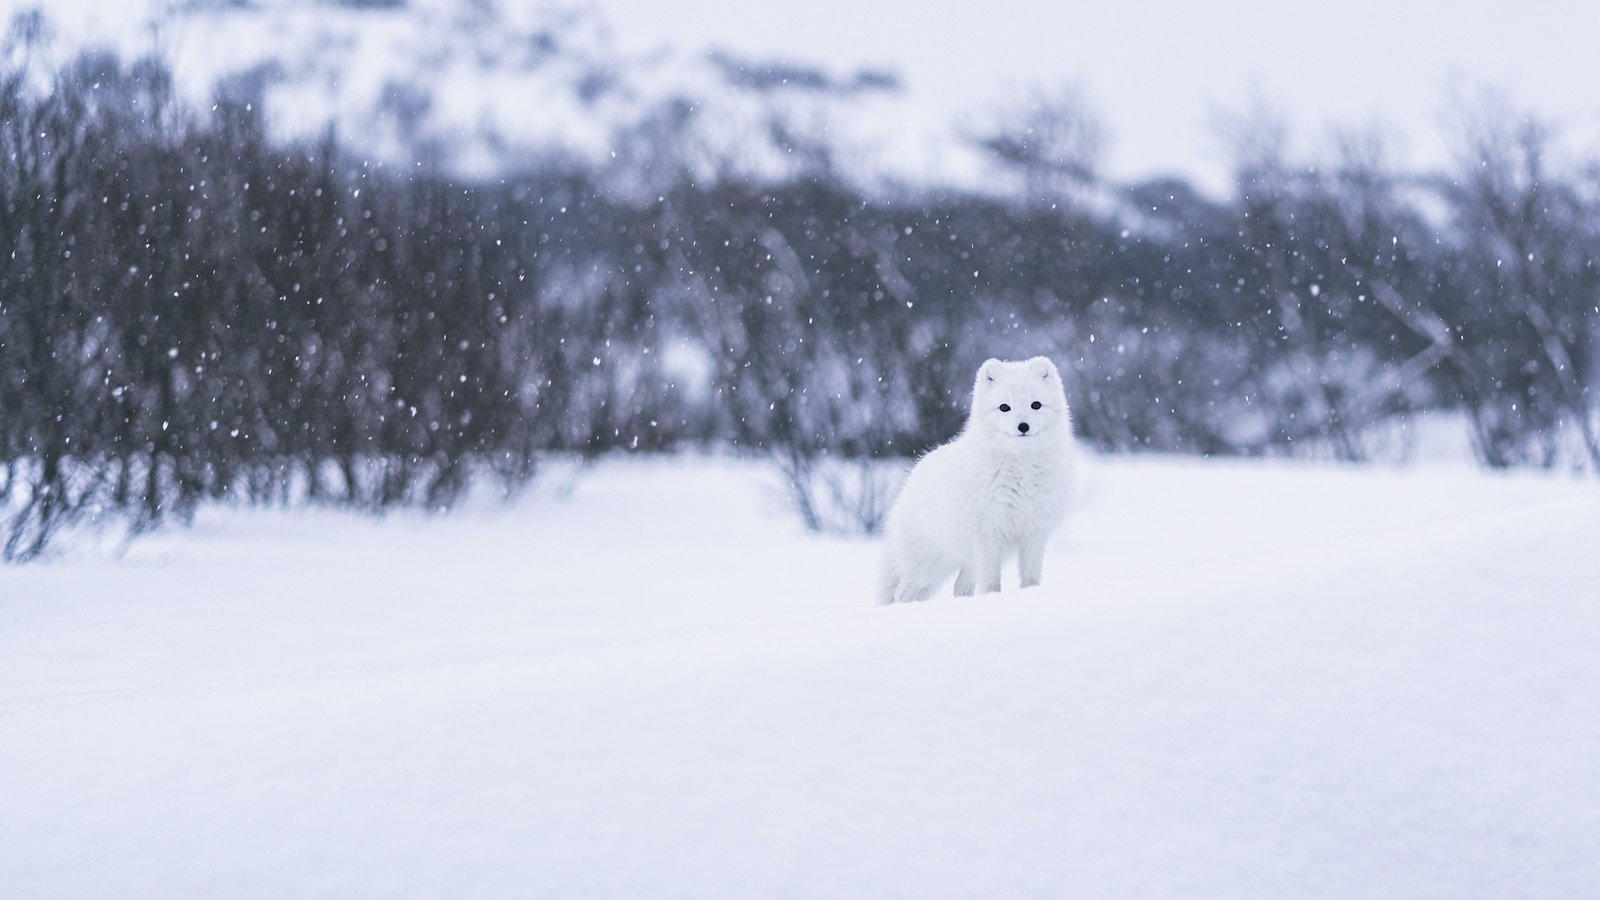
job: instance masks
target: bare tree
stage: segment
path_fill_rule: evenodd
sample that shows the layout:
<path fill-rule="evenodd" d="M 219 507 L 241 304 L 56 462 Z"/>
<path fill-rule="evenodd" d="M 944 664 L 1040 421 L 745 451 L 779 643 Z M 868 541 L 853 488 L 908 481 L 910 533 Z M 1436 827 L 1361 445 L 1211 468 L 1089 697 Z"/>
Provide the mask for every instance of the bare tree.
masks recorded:
<path fill-rule="evenodd" d="M 972 139 L 1006 171 L 1015 174 L 1028 203 L 1048 205 L 1062 201 L 1080 199 L 1084 190 L 1096 183 L 1099 163 L 1107 141 L 1107 131 L 1085 88 L 1073 82 L 1048 88 L 1038 87 L 1023 89 L 998 110 L 988 123 L 976 129 Z"/>
<path fill-rule="evenodd" d="M 1595 423 L 1596 406 L 1590 390 L 1600 282 L 1593 258 L 1593 209 L 1576 189 L 1577 179 L 1552 167 L 1552 127 L 1491 94 L 1460 112 L 1459 174 L 1445 191 L 1461 221 L 1461 240 L 1483 295 L 1468 326 L 1480 332 L 1498 390 L 1512 395 L 1511 407 L 1532 420 L 1536 432 L 1553 441 L 1563 431 L 1575 431 L 1592 466 L 1600 471 L 1600 432 Z M 1547 445 L 1543 461 L 1550 462 L 1557 452 Z M 1490 329 L 1500 347 L 1490 346 Z"/>

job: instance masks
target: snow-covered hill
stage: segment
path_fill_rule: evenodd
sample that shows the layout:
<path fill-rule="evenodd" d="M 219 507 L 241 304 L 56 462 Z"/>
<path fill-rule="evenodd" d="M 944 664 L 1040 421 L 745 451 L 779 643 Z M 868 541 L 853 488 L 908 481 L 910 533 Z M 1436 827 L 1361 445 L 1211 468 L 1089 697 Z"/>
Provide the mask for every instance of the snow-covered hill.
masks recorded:
<path fill-rule="evenodd" d="M 808 538 L 780 508 L 764 470 L 721 460 L 607 462 L 579 480 L 570 499 L 542 491 L 515 506 L 443 519 L 203 510 L 196 528 L 154 535 L 117 562 L 85 548 L 64 562 L 0 570 L 0 886 L 16 897 L 1196 897 L 1589 897 L 1600 880 L 1600 602 L 1600 491 L 1591 481 L 1438 467 L 1393 470 L 1141 459 L 1096 461 L 1083 505 L 1052 549 L 1042 589 L 884 609 L 870 601 L 876 542 Z"/>
<path fill-rule="evenodd" d="M 690 52 L 623 41 L 602 11 L 592 5 L 525 0 L 192 0 L 182 3 L 136 0 L 107 9 L 103 0 L 72 0 L 43 9 L 58 57 L 84 46 L 109 46 L 129 58 L 153 52 L 173 66 L 181 92 L 200 109 L 209 105 L 216 92 L 262 84 L 271 120 L 283 136 L 318 137 L 332 125 L 343 140 L 378 161 L 441 163 L 462 174 L 487 176 L 556 158 L 575 158 L 591 165 L 652 166 L 663 155 L 704 177 L 731 170 L 770 175 L 792 172 L 814 145 L 827 142 L 852 175 L 865 179 L 933 176 L 926 138 L 905 133 L 906 102 L 894 72 L 870 66 L 837 71 L 800 60 L 746 58 L 731 50 Z M 0 12 L 35 6 L 26 0 L 0 0 Z"/>

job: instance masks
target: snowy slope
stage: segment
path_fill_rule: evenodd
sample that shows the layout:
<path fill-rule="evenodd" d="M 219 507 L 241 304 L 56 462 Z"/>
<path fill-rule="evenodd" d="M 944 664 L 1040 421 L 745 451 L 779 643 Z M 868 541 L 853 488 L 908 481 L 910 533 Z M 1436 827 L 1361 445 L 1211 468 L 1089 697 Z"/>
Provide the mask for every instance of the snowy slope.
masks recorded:
<path fill-rule="evenodd" d="M 0 572 L 0 886 L 20 897 L 832 897 L 1589 897 L 1600 880 L 1600 600 L 1600 488 L 1590 481 L 1434 467 L 1406 471 L 1132 459 L 1096 462 L 1084 504 L 1050 554 L 1043 589 L 885 609 L 870 603 L 876 543 L 804 537 L 773 502 L 762 470 L 730 461 L 611 461 L 581 480 L 570 500 L 537 495 L 514 507 L 441 520 L 206 510 L 195 530 L 158 535 L 116 562 L 87 551 L 68 561 Z"/>
<path fill-rule="evenodd" d="M 833 143 L 858 178 L 926 176 L 927 136 L 903 133 L 909 110 L 894 73 L 870 64 L 836 67 L 770 58 L 746 58 L 733 51 L 683 50 L 622 40 L 603 10 L 592 5 L 531 0 L 410 0 L 400 3 L 317 0 L 194 0 L 177 4 L 155 0 L 68 0 L 44 9 L 57 59 L 82 46 L 108 46 L 128 58 L 155 53 L 172 66 L 180 92 L 195 109 L 209 109 L 219 85 L 235 78 L 261 81 L 269 120 L 282 137 L 318 139 L 331 125 L 354 151 L 376 161 L 408 165 L 416 158 L 479 178 L 522 169 L 548 158 L 575 158 L 593 166 L 651 164 L 653 154 L 679 153 L 695 175 L 706 178 L 727 170 L 773 177 L 793 171 L 793 151 L 772 135 L 775 122 L 792 133 Z M 0 15 L 38 5 L 30 0 L 0 0 Z"/>

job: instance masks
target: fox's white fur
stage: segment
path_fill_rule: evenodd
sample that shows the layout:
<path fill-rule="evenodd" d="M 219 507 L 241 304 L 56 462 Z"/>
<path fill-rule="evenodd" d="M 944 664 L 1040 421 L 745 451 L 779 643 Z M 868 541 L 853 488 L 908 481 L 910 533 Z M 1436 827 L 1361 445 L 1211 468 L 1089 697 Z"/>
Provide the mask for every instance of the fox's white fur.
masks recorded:
<path fill-rule="evenodd" d="M 880 587 L 881 603 L 920 601 L 929 598 L 953 572 L 956 596 L 1000 590 L 1002 562 L 1017 557 L 1023 588 L 1040 583 L 1045 542 L 1066 516 L 1073 472 L 1071 422 L 1061 378 L 1055 365 L 1043 356 L 1020 362 L 989 359 L 978 369 L 970 415 L 960 435 L 922 457 L 912 469 L 885 522 L 887 548 Z"/>

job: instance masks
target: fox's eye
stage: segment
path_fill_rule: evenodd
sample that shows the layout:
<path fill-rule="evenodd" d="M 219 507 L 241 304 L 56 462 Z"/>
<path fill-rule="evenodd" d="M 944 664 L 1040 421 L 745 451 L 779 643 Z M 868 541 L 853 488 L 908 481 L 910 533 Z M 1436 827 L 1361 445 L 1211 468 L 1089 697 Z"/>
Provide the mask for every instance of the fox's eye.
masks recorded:
<path fill-rule="evenodd" d="M 1042 408 L 1042 403 L 1038 401 L 1034 401 L 1031 405 L 1032 410 L 1038 410 Z"/>
<path fill-rule="evenodd" d="M 998 409 L 1002 412 L 1009 412 L 1012 408 L 1007 404 L 1001 404 Z"/>

